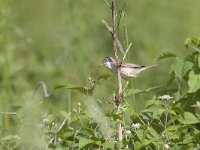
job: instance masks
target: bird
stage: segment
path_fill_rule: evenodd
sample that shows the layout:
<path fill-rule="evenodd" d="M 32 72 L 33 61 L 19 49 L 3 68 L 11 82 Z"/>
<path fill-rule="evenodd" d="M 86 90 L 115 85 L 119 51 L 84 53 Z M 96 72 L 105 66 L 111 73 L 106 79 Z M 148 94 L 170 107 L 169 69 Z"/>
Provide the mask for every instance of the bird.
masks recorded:
<path fill-rule="evenodd" d="M 120 72 L 121 78 L 125 80 L 126 82 L 127 80 L 127 83 L 125 87 L 128 85 L 128 79 L 136 77 L 143 71 L 151 68 L 154 67 L 158 66 L 160 64 L 156 64 L 148 66 L 144 66 L 131 63 L 128 63 L 120 62 L 118 67 L 117 63 L 116 65 L 116 60 L 113 58 L 109 56 L 108 56 L 103 59 L 102 64 L 103 65 L 107 68 L 112 71 L 113 74 L 117 75 L 118 73 L 118 68 L 119 66 L 120 68 Z"/>

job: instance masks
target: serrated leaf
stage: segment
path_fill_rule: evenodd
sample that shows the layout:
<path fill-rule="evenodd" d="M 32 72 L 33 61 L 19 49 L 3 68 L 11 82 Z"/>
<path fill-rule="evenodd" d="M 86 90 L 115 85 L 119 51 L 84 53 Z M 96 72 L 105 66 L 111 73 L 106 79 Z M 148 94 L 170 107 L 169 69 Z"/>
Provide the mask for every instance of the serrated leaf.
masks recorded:
<path fill-rule="evenodd" d="M 184 61 L 179 58 L 177 58 L 175 62 L 174 64 L 173 62 L 170 72 L 174 72 L 176 77 L 181 78 L 182 78 L 182 72 L 184 64 Z"/>
<path fill-rule="evenodd" d="M 191 70 L 194 65 L 192 62 L 188 61 L 184 61 L 184 65 L 183 68 L 182 73 L 183 77 L 189 70 Z"/>
<path fill-rule="evenodd" d="M 197 51 L 200 51 L 199 47 L 200 45 L 200 38 L 195 38 L 191 37 L 189 39 L 188 37 L 185 41 L 185 45 L 187 49 L 189 47 Z"/>
<path fill-rule="evenodd" d="M 185 42 L 185 46 L 187 47 L 192 44 L 197 45 L 195 46 L 199 46 L 200 40 L 200 38 L 196 38 L 190 37 L 186 39 Z"/>
<path fill-rule="evenodd" d="M 178 119 L 181 123 L 186 124 L 195 124 L 200 122 L 200 120 L 198 120 L 196 116 L 193 114 L 189 112 L 184 112 L 184 115 L 182 116 Z"/>
<path fill-rule="evenodd" d="M 159 61 L 163 59 L 169 58 L 176 57 L 176 54 L 171 52 L 164 52 L 159 55 L 154 59 L 154 63 Z"/>
<path fill-rule="evenodd" d="M 195 75 L 193 71 L 192 70 L 189 74 L 189 78 L 188 82 L 189 88 L 189 93 L 191 93 L 195 92 L 200 89 L 200 75 L 196 74 Z"/>
<path fill-rule="evenodd" d="M 185 40 L 185 45 L 187 49 L 189 44 L 190 46 L 192 39 L 191 37 L 190 37 Z"/>
<path fill-rule="evenodd" d="M 175 63 L 173 64 L 172 65 L 170 72 L 174 72 L 176 77 L 180 78 L 179 79 L 183 78 L 184 75 L 190 70 L 191 70 L 194 65 L 192 62 L 186 60 L 182 60 L 179 58 L 177 58 Z"/>

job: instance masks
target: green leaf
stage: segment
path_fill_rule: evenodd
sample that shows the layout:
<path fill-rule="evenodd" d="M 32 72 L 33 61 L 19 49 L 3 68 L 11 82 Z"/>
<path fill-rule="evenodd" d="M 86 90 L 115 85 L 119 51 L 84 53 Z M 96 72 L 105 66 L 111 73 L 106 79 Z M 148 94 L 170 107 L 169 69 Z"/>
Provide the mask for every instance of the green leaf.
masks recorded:
<path fill-rule="evenodd" d="M 111 77 L 111 75 L 106 73 L 101 75 L 97 78 L 97 82 L 98 81 L 101 79 L 107 80 L 107 79 Z"/>
<path fill-rule="evenodd" d="M 92 82 L 90 86 L 84 86 L 86 87 L 71 85 L 66 85 L 68 86 L 64 85 L 60 85 L 55 87 L 54 90 L 61 89 L 65 88 L 63 89 L 77 90 L 81 92 L 83 94 L 88 95 L 92 95 L 95 87 L 99 81 L 99 80 L 103 79 L 106 80 L 111 76 L 108 74 L 103 74 L 99 76 L 96 81 L 92 80 Z"/>
<path fill-rule="evenodd" d="M 188 82 L 189 88 L 189 93 L 193 93 L 200 89 L 200 75 L 194 74 L 194 73 L 192 70 L 189 74 L 189 78 Z"/>
<path fill-rule="evenodd" d="M 200 68 L 200 55 L 198 55 L 198 61 L 197 59 L 198 63 L 198 67 Z"/>
<path fill-rule="evenodd" d="M 93 93 L 94 87 L 89 88 L 87 87 L 83 87 L 71 85 L 70 86 L 60 85 L 61 86 L 57 86 L 53 89 L 55 90 L 65 88 L 66 89 L 77 90 L 81 92 L 83 94 L 87 95 L 91 95 Z"/>
<path fill-rule="evenodd" d="M 182 126 L 178 125 L 171 125 L 173 126 L 169 126 L 167 129 L 167 131 L 176 131 Z"/>
<path fill-rule="evenodd" d="M 185 45 L 188 49 L 188 46 L 194 44 L 192 45 L 199 46 L 200 42 L 200 38 L 196 38 L 190 37 L 185 40 Z"/>
<path fill-rule="evenodd" d="M 148 145 L 152 142 L 150 140 L 144 139 L 142 144 L 144 145 Z"/>
<path fill-rule="evenodd" d="M 177 58 L 175 62 L 174 64 L 173 62 L 170 72 L 174 72 L 176 77 L 181 78 L 182 78 L 182 73 L 184 62 L 184 61 L 179 58 Z"/>
<path fill-rule="evenodd" d="M 182 76 L 183 76 L 190 70 L 191 70 L 194 65 L 192 62 L 188 61 L 184 61 L 183 69 L 182 72 Z"/>
<path fill-rule="evenodd" d="M 144 92 L 148 93 L 149 92 L 162 88 L 164 86 L 152 86 L 154 87 L 147 88 Z"/>
<path fill-rule="evenodd" d="M 185 40 L 185 45 L 187 49 L 189 44 L 190 45 L 192 41 L 192 38 L 190 37 Z"/>
<path fill-rule="evenodd" d="M 90 128 L 81 128 L 84 130 L 89 134 L 94 137 L 95 135 L 95 130 L 94 130 Z"/>
<path fill-rule="evenodd" d="M 134 149 L 137 150 L 141 149 L 142 145 L 142 143 L 138 141 L 136 141 L 132 144 L 134 144 Z"/>
<path fill-rule="evenodd" d="M 127 89 L 125 92 L 124 96 L 127 97 L 140 93 L 145 92 L 143 90 L 137 89 Z"/>
<path fill-rule="evenodd" d="M 155 106 L 156 105 L 160 105 L 160 101 L 153 99 L 151 100 L 147 100 L 145 103 L 145 107 L 143 108 L 147 108 L 153 105 Z"/>
<path fill-rule="evenodd" d="M 187 144 L 192 143 L 193 139 L 193 137 L 189 135 L 188 135 L 184 136 L 184 138 L 182 144 Z"/>
<path fill-rule="evenodd" d="M 84 138 L 80 138 L 79 141 L 79 149 L 84 148 L 86 146 L 93 144 L 95 144 L 95 141 Z"/>
<path fill-rule="evenodd" d="M 176 57 L 176 54 L 171 52 L 164 52 L 159 55 L 154 59 L 154 63 L 159 61 L 163 59 L 169 58 Z"/>
<path fill-rule="evenodd" d="M 144 131 L 142 130 L 137 130 L 136 133 L 137 136 L 141 143 L 144 139 Z"/>
<path fill-rule="evenodd" d="M 177 58 L 175 63 L 172 65 L 171 70 L 170 72 L 174 72 L 176 77 L 180 78 L 179 79 L 183 78 L 184 75 L 190 70 L 191 70 L 194 65 L 190 61 L 184 60 L 179 59 L 181 58 Z"/>
<path fill-rule="evenodd" d="M 122 120 L 121 115 L 119 114 L 113 113 L 109 113 L 105 115 L 108 117 L 109 117 L 113 118 L 116 122 L 116 120 Z"/>
<path fill-rule="evenodd" d="M 137 89 L 127 89 L 125 92 L 124 97 L 128 97 L 136 94 L 143 93 L 148 93 L 155 90 L 159 89 L 163 86 L 153 86 L 155 87 L 151 87 L 145 90 Z"/>
<path fill-rule="evenodd" d="M 108 141 L 102 144 L 102 147 L 103 145 L 105 149 L 114 149 L 115 143 L 114 141 Z"/>
<path fill-rule="evenodd" d="M 200 122 L 200 120 L 198 120 L 196 116 L 193 114 L 189 112 L 184 112 L 184 115 L 182 116 L 178 119 L 181 123 L 186 124 L 195 124 Z"/>
<path fill-rule="evenodd" d="M 148 135 L 150 135 L 149 138 L 149 139 L 154 140 L 154 141 L 159 139 L 161 137 L 159 135 L 153 127 L 149 127 L 150 134 Z"/>

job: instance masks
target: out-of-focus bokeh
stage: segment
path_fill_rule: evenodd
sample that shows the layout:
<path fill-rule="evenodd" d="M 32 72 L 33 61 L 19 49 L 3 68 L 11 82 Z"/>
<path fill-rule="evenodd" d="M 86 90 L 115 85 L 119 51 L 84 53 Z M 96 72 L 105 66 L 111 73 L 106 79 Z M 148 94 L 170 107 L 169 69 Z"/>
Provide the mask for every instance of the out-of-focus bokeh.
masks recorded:
<path fill-rule="evenodd" d="M 11 0 L 0 0 L 0 111 L 15 111 L 20 107 L 26 105 L 26 101 L 30 100 L 35 88 L 39 81 L 43 80 L 46 84 L 49 91 L 53 91 L 51 101 L 52 105 L 46 104 L 52 111 L 69 110 L 76 106 L 77 102 L 83 99 L 78 92 L 66 90 L 62 90 L 54 91 L 54 87 L 61 85 L 71 85 L 84 86 L 88 84 L 88 77 L 97 78 L 101 74 L 110 72 L 104 68 L 97 68 L 105 55 L 113 56 L 112 42 L 110 34 L 101 22 L 102 18 L 111 24 L 111 10 L 103 0 Z M 145 0 L 121 0 L 117 2 L 117 9 L 125 12 L 125 17 L 121 17 L 118 33 L 121 41 L 125 48 L 127 47 L 124 38 L 123 25 L 126 23 L 128 34 L 127 38 L 129 43 L 133 43 L 126 60 L 135 63 L 145 65 L 151 64 L 156 56 L 164 51 L 170 51 L 182 56 L 188 53 L 184 45 L 184 40 L 188 37 L 198 36 L 200 32 L 200 21 L 199 17 L 200 11 L 200 1 L 190 0 L 175 1 Z M 132 79 L 132 83 L 130 87 L 134 86 L 135 88 L 144 89 L 152 86 L 165 84 L 169 78 L 166 74 L 169 72 L 170 61 L 164 61 L 161 66 L 153 69 L 141 74 L 137 79 Z M 102 81 L 97 87 L 94 94 L 96 99 L 110 99 L 113 91 L 116 90 L 117 82 L 116 77 L 114 75 L 106 81 Z M 6 123 L 8 127 L 15 118 L 5 117 L 0 115 L 1 123 Z M 46 101 L 42 97 L 42 93 L 39 89 L 36 94 L 39 101 Z M 139 99 L 145 99 L 140 96 Z"/>

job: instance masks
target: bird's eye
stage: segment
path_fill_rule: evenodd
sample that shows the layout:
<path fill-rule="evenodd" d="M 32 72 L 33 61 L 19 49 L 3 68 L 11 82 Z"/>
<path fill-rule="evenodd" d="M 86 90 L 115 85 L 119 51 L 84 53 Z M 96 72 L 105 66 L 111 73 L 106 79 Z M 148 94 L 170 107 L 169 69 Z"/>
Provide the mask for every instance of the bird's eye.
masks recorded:
<path fill-rule="evenodd" d="M 104 59 L 105 64 L 107 61 L 107 59 Z"/>

